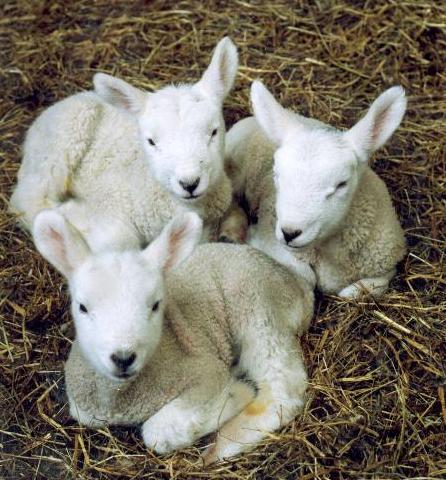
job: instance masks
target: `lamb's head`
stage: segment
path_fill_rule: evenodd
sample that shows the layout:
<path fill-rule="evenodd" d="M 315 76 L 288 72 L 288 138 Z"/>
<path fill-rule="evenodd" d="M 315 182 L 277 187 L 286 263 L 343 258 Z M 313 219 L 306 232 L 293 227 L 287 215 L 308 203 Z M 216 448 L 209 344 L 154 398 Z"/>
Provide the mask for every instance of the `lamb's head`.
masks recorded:
<path fill-rule="evenodd" d="M 226 37 L 218 43 L 209 66 L 197 83 L 166 87 L 154 93 L 144 92 L 115 77 L 103 74 L 96 74 L 94 78 L 95 91 L 106 101 L 123 109 L 136 116 L 151 171 L 158 182 L 173 195 L 187 202 L 192 202 L 204 196 L 208 190 L 217 183 L 223 170 L 225 126 L 222 111 L 223 101 L 231 89 L 234 82 L 238 66 L 238 57 L 236 48 L 230 39 Z"/>
<path fill-rule="evenodd" d="M 200 219 L 195 213 L 188 213 L 174 218 L 148 247 L 139 251 L 107 251 L 100 254 L 92 253 L 81 235 L 56 211 L 47 210 L 41 212 L 34 220 L 33 235 L 36 246 L 43 256 L 67 278 L 71 297 L 71 309 L 75 324 L 77 340 L 84 355 L 98 373 L 118 382 L 123 382 L 135 377 L 154 353 L 161 339 L 165 299 L 163 278 L 166 273 L 180 264 L 193 251 L 201 236 L 202 224 Z"/>
<path fill-rule="evenodd" d="M 256 119 L 267 136 L 277 147 L 274 156 L 274 177 L 276 188 L 276 237 L 282 243 L 294 248 L 301 248 L 316 244 L 333 234 L 341 225 L 350 208 L 354 195 L 371 154 L 377 149 L 384 145 L 399 125 L 406 109 L 406 100 L 402 87 L 392 87 L 379 96 L 373 103 L 364 117 L 348 131 L 341 131 L 317 121 L 305 118 L 282 107 L 261 82 L 254 82 L 251 91 L 251 98 Z"/>

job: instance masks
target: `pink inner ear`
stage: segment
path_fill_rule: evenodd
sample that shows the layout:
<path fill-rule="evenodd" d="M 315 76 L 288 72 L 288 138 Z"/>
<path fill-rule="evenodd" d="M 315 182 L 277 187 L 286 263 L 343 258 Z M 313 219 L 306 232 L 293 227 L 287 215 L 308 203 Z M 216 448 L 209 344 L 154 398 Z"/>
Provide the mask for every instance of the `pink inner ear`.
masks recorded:
<path fill-rule="evenodd" d="M 172 232 L 169 238 L 168 251 L 168 259 L 164 267 L 164 270 L 169 270 L 175 263 L 178 250 L 180 246 L 181 242 L 185 235 L 187 231 L 186 225 L 184 225 L 177 229 Z"/>
<path fill-rule="evenodd" d="M 63 236 L 57 231 L 50 227 L 48 231 L 47 230 L 47 235 L 51 242 L 53 246 L 55 255 L 59 262 L 67 266 L 66 262 L 67 256 L 66 248 Z"/>
<path fill-rule="evenodd" d="M 109 86 L 112 96 L 115 100 L 117 102 L 124 108 L 128 110 L 132 110 L 132 106 L 131 103 L 126 95 L 122 93 L 122 91 L 112 86 Z"/>
<path fill-rule="evenodd" d="M 388 106 L 379 112 L 375 118 L 374 124 L 373 125 L 371 137 L 372 143 L 372 145 L 378 143 L 378 137 L 379 137 L 381 133 L 388 115 L 392 105 L 388 105 Z"/>

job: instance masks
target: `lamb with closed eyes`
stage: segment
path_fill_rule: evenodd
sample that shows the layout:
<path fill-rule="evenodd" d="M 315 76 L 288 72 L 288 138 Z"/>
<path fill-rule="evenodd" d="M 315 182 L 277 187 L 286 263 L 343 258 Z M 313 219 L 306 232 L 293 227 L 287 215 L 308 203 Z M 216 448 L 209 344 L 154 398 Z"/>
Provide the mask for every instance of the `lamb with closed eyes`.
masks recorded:
<path fill-rule="evenodd" d="M 244 119 L 233 126 L 227 136 L 227 170 L 231 175 L 235 196 L 246 199 L 252 216 L 257 217 L 258 223 L 250 228 L 250 243 L 264 251 L 323 291 L 345 297 L 356 297 L 368 292 L 378 297 L 385 292 L 395 272 L 396 264 L 404 257 L 406 250 L 404 235 L 385 184 L 370 167 L 368 162 L 372 153 L 387 142 L 402 120 L 406 107 L 405 91 L 400 87 L 389 88 L 373 102 L 365 116 L 349 130 L 342 131 L 316 120 L 307 118 L 283 108 L 260 81 L 252 84 L 251 97 L 255 116 Z"/>

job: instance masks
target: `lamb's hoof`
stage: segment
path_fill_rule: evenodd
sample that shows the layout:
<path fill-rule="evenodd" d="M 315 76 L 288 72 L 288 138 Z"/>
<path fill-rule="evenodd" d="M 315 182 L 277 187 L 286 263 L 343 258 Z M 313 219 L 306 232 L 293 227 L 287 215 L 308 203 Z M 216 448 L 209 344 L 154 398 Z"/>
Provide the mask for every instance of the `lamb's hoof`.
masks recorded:
<path fill-rule="evenodd" d="M 364 296 L 368 295 L 370 293 L 362 291 L 357 285 L 353 284 L 344 288 L 337 293 L 337 296 L 341 298 L 348 299 L 357 299 Z"/>
<path fill-rule="evenodd" d="M 238 243 L 231 238 L 225 235 L 221 235 L 218 239 L 219 242 L 224 243 L 228 243 L 233 244 Z"/>
<path fill-rule="evenodd" d="M 217 462 L 221 460 L 218 456 L 217 453 L 217 447 L 216 443 L 217 439 L 215 434 L 212 444 L 206 448 L 206 449 L 201 455 L 202 460 L 204 466 L 207 466 Z"/>
<path fill-rule="evenodd" d="M 232 229 L 225 229 L 219 234 L 218 239 L 219 242 L 235 244 L 242 244 L 246 242 L 247 232 L 248 231 L 243 230 L 239 231 Z"/>

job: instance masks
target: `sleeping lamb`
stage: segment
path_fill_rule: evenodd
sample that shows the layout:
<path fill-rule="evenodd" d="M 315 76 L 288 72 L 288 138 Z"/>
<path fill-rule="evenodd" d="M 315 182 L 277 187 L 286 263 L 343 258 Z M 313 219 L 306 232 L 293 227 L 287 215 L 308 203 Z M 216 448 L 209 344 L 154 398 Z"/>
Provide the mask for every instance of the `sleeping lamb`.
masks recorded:
<path fill-rule="evenodd" d="M 401 122 L 407 105 L 402 87 L 391 87 L 375 100 L 364 117 L 348 131 L 341 131 L 316 120 L 305 118 L 280 106 L 263 84 L 257 81 L 252 84 L 251 95 L 255 117 L 246 118 L 234 125 L 227 135 L 227 170 L 232 178 L 234 193 L 240 198 L 245 196 L 251 213 L 259 222 L 250 229 L 250 242 L 324 291 L 344 297 L 356 297 L 364 293 L 383 294 L 395 272 L 395 267 L 405 254 L 405 240 L 387 189 L 384 183 L 368 166 L 368 160 L 373 152 L 384 145 Z"/>

